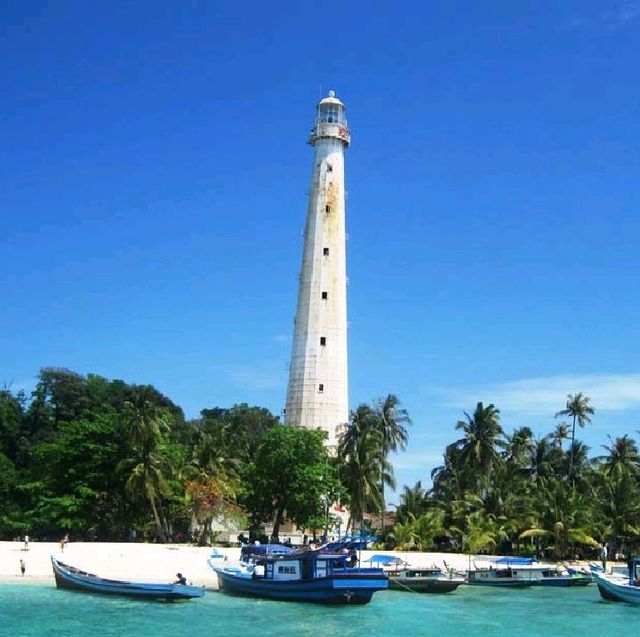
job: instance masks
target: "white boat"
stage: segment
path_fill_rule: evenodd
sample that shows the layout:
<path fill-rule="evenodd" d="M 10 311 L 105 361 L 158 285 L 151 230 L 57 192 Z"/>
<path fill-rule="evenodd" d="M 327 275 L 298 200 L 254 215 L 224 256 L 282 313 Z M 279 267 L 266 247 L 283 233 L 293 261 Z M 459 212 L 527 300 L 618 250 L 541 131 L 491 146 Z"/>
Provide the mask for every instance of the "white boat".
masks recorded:
<path fill-rule="evenodd" d="M 603 599 L 610 601 L 621 601 L 636 604 L 640 604 L 640 581 L 638 578 L 638 565 L 640 562 L 640 558 L 634 558 L 631 565 L 631 569 L 630 577 L 615 574 L 599 573 L 594 574 L 599 591 Z"/>
<path fill-rule="evenodd" d="M 492 562 L 488 567 L 478 568 L 469 572 L 469 583 L 477 585 L 508 587 L 520 588 L 531 586 L 578 587 L 590 584 L 593 580 L 591 576 L 585 573 L 571 572 L 563 566 L 538 562 L 536 558 L 504 557 Z"/>
<path fill-rule="evenodd" d="M 464 577 L 457 576 L 453 573 L 444 573 L 438 566 L 424 567 L 412 566 L 400 558 L 386 555 L 374 555 L 367 561 L 373 565 L 381 567 L 389 578 L 389 589 L 421 593 L 450 593 L 466 582 Z"/>

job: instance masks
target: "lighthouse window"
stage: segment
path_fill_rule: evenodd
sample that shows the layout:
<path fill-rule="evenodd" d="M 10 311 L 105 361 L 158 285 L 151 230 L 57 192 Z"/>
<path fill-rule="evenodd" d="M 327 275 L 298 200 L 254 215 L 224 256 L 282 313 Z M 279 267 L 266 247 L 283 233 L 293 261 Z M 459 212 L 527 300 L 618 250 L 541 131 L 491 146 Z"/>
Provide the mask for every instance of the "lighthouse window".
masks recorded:
<path fill-rule="evenodd" d="M 324 291 L 322 293 L 322 300 L 327 300 L 328 298 L 328 292 Z"/>
<path fill-rule="evenodd" d="M 326 337 L 322 336 L 324 337 L 320 337 L 320 345 L 322 346 L 326 346 Z"/>
<path fill-rule="evenodd" d="M 342 106 L 338 104 L 325 104 L 320 107 L 319 120 L 322 123 L 333 123 L 344 124 L 344 111 Z"/>
<path fill-rule="evenodd" d="M 331 212 L 331 208 L 330 205 L 326 205 L 325 207 L 325 211 L 326 213 L 330 213 Z"/>
<path fill-rule="evenodd" d="M 327 164 L 327 172 L 332 172 L 333 170 L 332 164 Z"/>
<path fill-rule="evenodd" d="M 323 254 L 324 256 L 328 256 L 329 254 L 329 249 L 328 247 L 324 247 L 323 250 Z"/>
<path fill-rule="evenodd" d="M 318 392 L 321 393 L 325 392 L 324 391 L 324 384 L 319 384 L 318 388 Z"/>

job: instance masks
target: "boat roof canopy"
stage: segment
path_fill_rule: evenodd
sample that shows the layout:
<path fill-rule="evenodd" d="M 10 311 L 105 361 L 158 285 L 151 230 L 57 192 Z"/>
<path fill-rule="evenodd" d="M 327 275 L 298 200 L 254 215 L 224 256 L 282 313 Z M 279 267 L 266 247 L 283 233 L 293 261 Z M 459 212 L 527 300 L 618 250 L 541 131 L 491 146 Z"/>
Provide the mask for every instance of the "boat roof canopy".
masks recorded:
<path fill-rule="evenodd" d="M 378 554 L 371 556 L 368 561 L 372 563 L 380 564 L 384 565 L 397 564 L 402 564 L 405 562 L 401 558 L 393 556 Z"/>
<path fill-rule="evenodd" d="M 515 566 L 520 565 L 529 565 L 539 562 L 535 557 L 518 557 L 508 556 L 497 559 L 494 563 L 498 564 L 502 564 Z"/>

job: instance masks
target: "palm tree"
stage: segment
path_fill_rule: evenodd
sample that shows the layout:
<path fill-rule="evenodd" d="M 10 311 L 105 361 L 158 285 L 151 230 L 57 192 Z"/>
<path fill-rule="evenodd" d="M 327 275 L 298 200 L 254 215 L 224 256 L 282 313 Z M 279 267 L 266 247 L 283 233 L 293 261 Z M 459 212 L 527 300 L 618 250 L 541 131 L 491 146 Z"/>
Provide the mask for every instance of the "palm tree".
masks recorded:
<path fill-rule="evenodd" d="M 505 535 L 503 528 L 492 514 L 486 514 L 482 511 L 478 510 L 466 516 L 466 532 L 463 536 L 463 549 L 470 554 L 476 554 L 485 549 L 495 547 L 499 539 L 502 539 Z"/>
<path fill-rule="evenodd" d="M 635 478 L 640 474 L 640 454 L 636 442 L 626 434 L 624 436 L 616 438 L 614 442 L 609 435 L 612 445 L 602 445 L 604 449 L 608 452 L 608 454 L 597 459 L 603 462 L 602 469 L 604 475 L 616 480 L 622 479 L 628 476 Z"/>
<path fill-rule="evenodd" d="M 400 496 L 400 504 L 396 509 L 396 522 L 405 523 L 411 515 L 418 517 L 426 510 L 427 504 L 427 495 L 419 480 L 412 488 L 405 485 L 403 491 Z"/>
<path fill-rule="evenodd" d="M 568 416 L 572 416 L 571 446 L 569 466 L 567 478 L 570 480 L 572 477 L 576 422 L 582 427 L 591 422 L 590 415 L 594 415 L 594 410 L 589 403 L 591 399 L 580 392 L 574 395 L 570 394 L 568 395 L 565 409 L 556 413 L 555 417 Z"/>
<path fill-rule="evenodd" d="M 554 552 L 556 556 L 568 556 L 570 546 L 576 543 L 597 546 L 597 542 L 590 534 L 593 527 L 593 510 L 589 498 L 577 489 L 575 485 L 560 479 L 550 478 L 541 481 L 536 491 L 537 507 L 541 514 L 541 528 L 530 529 L 521 534 L 521 538 L 547 535 L 554 538 Z"/>
<path fill-rule="evenodd" d="M 530 467 L 531 461 L 531 454 L 535 448 L 535 442 L 533 438 L 533 433 L 529 427 L 521 427 L 513 431 L 512 435 L 507 437 L 507 441 L 504 456 L 505 461 L 514 468 L 521 471 L 526 470 Z"/>
<path fill-rule="evenodd" d="M 406 409 L 401 408 L 399 398 L 393 394 L 389 394 L 385 397 L 378 399 L 375 406 L 376 426 L 379 431 L 382 448 L 382 454 L 386 460 L 389 453 L 407 449 L 408 434 L 405 425 L 411 425 L 411 420 Z M 385 483 L 384 478 L 381 483 L 381 494 L 382 500 L 381 523 L 383 536 L 385 531 Z"/>
<path fill-rule="evenodd" d="M 168 531 L 166 520 L 160 514 L 158 505 L 161 498 L 170 495 L 171 491 L 164 476 L 164 470 L 167 463 L 164 454 L 164 447 L 169 429 L 170 415 L 166 409 L 157 405 L 150 387 L 139 387 L 130 401 L 125 402 L 123 420 L 125 431 L 130 447 L 131 455 L 120 462 L 116 468 L 118 472 L 125 471 L 128 475 L 125 486 L 128 495 L 134 500 L 147 501 L 151 510 L 159 538 L 163 541 Z"/>
<path fill-rule="evenodd" d="M 547 436 L 551 442 L 552 446 L 562 449 L 563 441 L 569 438 L 569 426 L 563 421 L 557 424 L 555 430 Z"/>
<path fill-rule="evenodd" d="M 415 544 L 418 551 L 428 551 L 432 549 L 434 545 L 435 538 L 444 534 L 444 523 L 445 511 L 438 509 L 433 509 L 424 513 L 415 519 L 414 523 L 415 539 Z"/>
<path fill-rule="evenodd" d="M 378 512 L 382 506 L 381 481 L 394 485 L 390 464 L 382 452 L 382 443 L 376 415 L 368 405 L 362 404 L 351 415 L 349 422 L 339 437 L 337 453 L 340 464 L 339 475 L 349 495 L 349 503 L 350 519 L 348 525 L 355 529 L 357 523 L 361 523 L 365 512 Z"/>
<path fill-rule="evenodd" d="M 498 449 L 506 447 L 503 438 L 504 433 L 500 425 L 500 412 L 492 403 L 485 407 L 482 402 L 478 402 L 472 417 L 465 411 L 466 421 L 458 421 L 455 428 L 464 431 L 464 436 L 455 443 L 460 452 L 459 461 L 473 475 L 476 486 L 480 488 L 481 494 L 485 492 L 490 483 L 493 469 L 502 464 L 503 460 Z"/>

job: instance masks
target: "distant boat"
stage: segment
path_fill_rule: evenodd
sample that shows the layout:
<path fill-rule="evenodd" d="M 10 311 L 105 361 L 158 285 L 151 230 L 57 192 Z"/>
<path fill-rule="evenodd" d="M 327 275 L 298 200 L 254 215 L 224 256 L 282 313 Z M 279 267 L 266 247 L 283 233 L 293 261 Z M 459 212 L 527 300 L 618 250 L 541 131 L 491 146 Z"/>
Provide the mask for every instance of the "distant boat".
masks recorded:
<path fill-rule="evenodd" d="M 282 550 L 281 545 L 250 546 L 241 561 L 236 564 L 222 563 L 208 560 L 209 566 L 217 575 L 220 590 L 230 594 L 278 600 L 335 604 L 367 604 L 375 592 L 388 588 L 388 579 L 380 568 L 347 568 L 348 554 L 332 554 L 316 550 Z M 276 550 L 269 550 L 270 546 Z"/>
<path fill-rule="evenodd" d="M 625 602 L 636 604 L 640 604 L 640 582 L 638 579 L 638 567 L 640 563 L 640 558 L 634 558 L 631 565 L 631 572 L 630 577 L 619 575 L 607 574 L 603 572 L 594 574 L 599 591 L 603 599 L 610 601 Z"/>
<path fill-rule="evenodd" d="M 105 579 L 63 563 L 51 556 L 51 560 L 57 587 L 84 592 L 125 596 L 143 599 L 155 599 L 171 601 L 203 597 L 205 592 L 203 587 L 179 584 L 149 583 L 142 583 Z"/>
<path fill-rule="evenodd" d="M 564 568 L 555 566 L 539 568 L 533 576 L 533 586 L 540 586 L 567 587 L 580 587 L 588 585 L 593 582 L 593 577 L 589 574 L 575 571 L 571 572 Z"/>
<path fill-rule="evenodd" d="M 528 587 L 533 585 L 530 576 L 525 576 L 514 567 L 517 565 L 521 566 L 527 563 L 530 563 L 529 558 L 513 558 L 514 562 L 510 560 L 503 562 L 503 559 L 497 560 L 487 567 L 476 567 L 468 572 L 468 581 L 469 585 L 520 588 Z"/>
<path fill-rule="evenodd" d="M 504 557 L 493 561 L 488 567 L 477 568 L 469 571 L 468 576 L 469 584 L 476 585 L 522 588 L 532 586 L 572 587 L 585 586 L 592 583 L 593 579 L 590 574 L 570 570 L 559 565 L 539 563 L 536 558 L 514 557 Z"/>
<path fill-rule="evenodd" d="M 450 593 L 466 582 L 465 578 L 446 574 L 438 566 L 428 567 L 413 567 L 400 558 L 381 554 L 372 556 L 367 562 L 382 567 L 385 573 L 389 578 L 389 588 L 402 591 L 422 593 Z"/>

